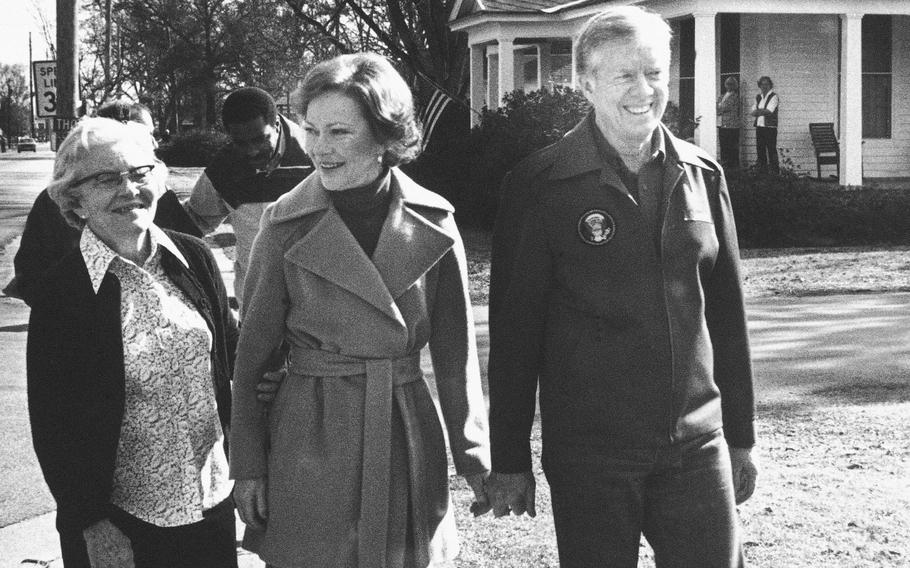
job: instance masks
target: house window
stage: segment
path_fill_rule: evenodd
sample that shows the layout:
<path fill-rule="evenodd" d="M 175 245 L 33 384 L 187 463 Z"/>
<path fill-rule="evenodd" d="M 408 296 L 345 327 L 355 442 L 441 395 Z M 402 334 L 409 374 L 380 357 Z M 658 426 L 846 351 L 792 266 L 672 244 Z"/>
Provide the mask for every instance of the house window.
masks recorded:
<path fill-rule="evenodd" d="M 695 47 L 694 18 L 688 18 L 679 21 L 679 102 L 680 124 L 694 120 L 695 63 Z"/>
<path fill-rule="evenodd" d="M 531 49 L 526 49 L 516 52 L 515 56 L 521 60 L 521 82 L 519 87 L 518 78 L 516 76 L 516 88 L 521 88 L 525 92 L 530 92 L 538 89 L 539 56 L 535 47 Z"/>
<path fill-rule="evenodd" d="M 891 138 L 892 92 L 892 18 L 886 15 L 865 15 L 862 20 L 862 106 L 863 138 Z"/>
<path fill-rule="evenodd" d="M 550 75 L 544 79 L 549 86 L 556 85 L 572 86 L 572 41 L 557 40 L 552 42 L 550 46 Z"/>

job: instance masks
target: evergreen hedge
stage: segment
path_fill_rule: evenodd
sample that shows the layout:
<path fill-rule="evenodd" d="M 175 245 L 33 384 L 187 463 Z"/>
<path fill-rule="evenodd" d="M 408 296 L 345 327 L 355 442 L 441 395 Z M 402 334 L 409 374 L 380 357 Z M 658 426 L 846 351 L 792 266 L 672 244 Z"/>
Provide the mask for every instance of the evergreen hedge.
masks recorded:
<path fill-rule="evenodd" d="M 193 129 L 173 135 L 169 141 L 161 144 L 156 152 L 157 156 L 169 166 L 194 167 L 205 167 L 220 148 L 229 142 L 229 137 L 223 132 L 213 129 Z"/>

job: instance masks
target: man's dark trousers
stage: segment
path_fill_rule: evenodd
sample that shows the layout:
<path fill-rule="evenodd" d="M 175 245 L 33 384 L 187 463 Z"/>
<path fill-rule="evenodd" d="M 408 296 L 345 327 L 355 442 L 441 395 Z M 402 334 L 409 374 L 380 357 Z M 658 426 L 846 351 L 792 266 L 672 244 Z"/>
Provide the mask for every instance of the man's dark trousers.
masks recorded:
<path fill-rule="evenodd" d="M 561 568 L 589 568 L 601 566 L 613 568 L 635 568 L 638 564 L 640 538 L 643 533 L 654 550 L 657 568 L 741 568 L 744 564 L 738 531 L 729 451 L 721 430 L 692 440 L 657 449 L 623 449 L 579 448 L 568 460 L 563 447 L 557 457 L 549 455 L 544 447 L 543 466 L 550 488 Z"/>
<path fill-rule="evenodd" d="M 777 128 L 771 127 L 756 127 L 756 136 L 757 164 L 762 171 L 769 171 L 772 173 L 778 173 L 779 169 L 779 165 L 777 145 Z M 770 170 L 768 169 L 770 164 Z"/>

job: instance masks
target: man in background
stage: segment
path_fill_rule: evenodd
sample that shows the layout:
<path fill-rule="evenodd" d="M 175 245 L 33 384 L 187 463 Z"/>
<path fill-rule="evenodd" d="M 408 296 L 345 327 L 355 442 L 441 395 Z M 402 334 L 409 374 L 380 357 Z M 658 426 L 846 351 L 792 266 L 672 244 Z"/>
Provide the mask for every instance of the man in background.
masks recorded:
<path fill-rule="evenodd" d="M 234 290 L 238 303 L 242 306 L 243 281 L 253 240 L 258 230 L 261 216 L 267 206 L 301 182 L 312 170 L 312 164 L 303 149 L 303 134 L 299 127 L 288 119 L 278 114 L 275 101 L 266 91 L 255 87 L 245 87 L 232 92 L 225 100 L 222 109 L 222 122 L 231 141 L 219 151 L 197 181 L 185 206 L 186 210 L 205 234 L 211 233 L 223 222 L 227 221 L 232 225 L 236 240 L 235 273 Z"/>
<path fill-rule="evenodd" d="M 757 81 L 761 93 L 756 95 L 750 114 L 755 117 L 754 124 L 756 131 L 757 166 L 763 172 L 769 171 L 774 174 L 779 173 L 779 164 L 777 142 L 779 103 L 779 97 L 773 90 L 773 82 L 769 76 L 763 76 Z"/>

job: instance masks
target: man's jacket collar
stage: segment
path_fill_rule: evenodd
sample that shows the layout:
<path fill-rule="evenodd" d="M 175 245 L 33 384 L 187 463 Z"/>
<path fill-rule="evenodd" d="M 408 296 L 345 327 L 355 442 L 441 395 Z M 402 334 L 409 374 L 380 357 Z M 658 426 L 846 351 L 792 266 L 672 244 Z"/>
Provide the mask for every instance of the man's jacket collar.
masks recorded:
<path fill-rule="evenodd" d="M 550 179 L 568 179 L 595 170 L 602 169 L 603 164 L 592 129 L 596 127 L 593 111 L 591 112 L 558 143 L 559 148 L 552 162 L 554 164 L 549 173 Z M 660 124 L 665 143 L 668 165 L 675 161 L 692 165 L 704 169 L 714 169 L 712 158 L 701 148 L 676 138 L 665 125 Z"/>

